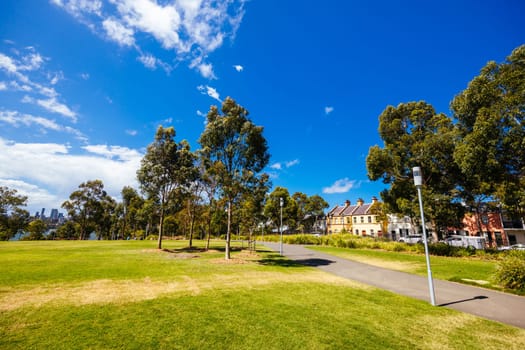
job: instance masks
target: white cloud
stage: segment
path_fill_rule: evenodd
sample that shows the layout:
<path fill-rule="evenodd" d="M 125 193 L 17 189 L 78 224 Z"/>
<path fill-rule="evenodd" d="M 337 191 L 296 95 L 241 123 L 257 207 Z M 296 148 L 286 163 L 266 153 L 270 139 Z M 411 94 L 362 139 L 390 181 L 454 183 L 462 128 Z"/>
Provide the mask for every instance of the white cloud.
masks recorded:
<path fill-rule="evenodd" d="M 57 101 L 55 97 L 47 99 L 37 99 L 36 103 L 47 110 L 54 113 L 60 114 L 64 116 L 69 117 L 73 122 L 77 121 L 76 113 L 74 112 L 66 105 Z"/>
<path fill-rule="evenodd" d="M 226 1 L 204 0 L 184 0 L 168 1 L 146 0 L 112 0 L 104 1 L 72 0 L 51 0 L 54 4 L 64 9 L 79 21 L 91 28 L 94 32 L 111 40 L 123 46 L 134 46 L 140 54 L 139 33 L 144 33 L 154 38 L 165 49 L 174 52 L 176 59 L 192 62 L 189 67 L 196 69 L 206 78 L 214 78 L 212 66 L 210 62 L 204 62 L 204 58 L 221 46 L 227 38 L 234 39 L 243 17 L 245 0 L 230 0 Z M 199 63 L 193 63 L 196 58 Z"/>
<path fill-rule="evenodd" d="M 108 18 L 102 22 L 103 27 L 110 39 L 116 41 L 119 45 L 126 46 L 130 46 L 134 45 L 135 41 L 134 36 L 134 31 L 131 29 L 124 26 L 123 24 L 112 18 Z"/>
<path fill-rule="evenodd" d="M 15 79 L 8 84 L 16 91 L 24 91 L 33 95 L 31 96 L 27 95 L 23 97 L 22 102 L 27 103 L 36 104 L 51 112 L 60 114 L 71 119 L 74 122 L 76 122 L 76 113 L 71 110 L 66 104 L 58 101 L 59 94 L 52 85 L 56 84 L 63 76 L 63 72 L 47 72 L 41 68 L 45 60 L 39 53 L 37 53 L 33 47 L 26 47 L 24 53 L 20 53 L 17 49 L 17 58 L 13 58 L 0 53 L 0 70 L 4 70 L 7 74 Z M 40 74 L 48 78 L 43 84 L 32 78 L 38 78 Z"/>
<path fill-rule="evenodd" d="M 11 58 L 1 53 L 0 54 L 0 68 L 2 68 L 8 72 L 13 73 L 17 72 L 17 67 L 14 62 Z"/>
<path fill-rule="evenodd" d="M 213 70 L 213 66 L 210 64 L 204 63 L 202 63 L 196 66 L 198 70 L 204 78 L 211 79 L 216 79 L 216 77 Z"/>
<path fill-rule="evenodd" d="M 90 77 L 91 76 L 87 73 L 81 73 L 80 75 L 83 80 L 88 80 Z"/>
<path fill-rule="evenodd" d="M 29 114 L 23 114 L 16 111 L 0 111 L 0 122 L 4 123 L 9 124 L 14 127 L 19 127 L 23 125 L 29 127 L 35 125 L 43 129 L 41 131 L 50 130 L 61 132 L 65 132 L 74 135 L 77 139 L 85 141 L 87 140 L 86 136 L 82 134 L 79 130 L 71 127 L 58 124 L 56 121 L 38 116 L 34 116 Z"/>
<path fill-rule="evenodd" d="M 244 67 L 240 65 L 235 65 L 233 66 L 236 71 L 238 72 L 242 72 L 244 69 Z"/>
<path fill-rule="evenodd" d="M 50 83 L 52 85 L 56 85 L 60 80 L 64 79 L 64 77 L 63 72 L 59 72 L 51 75 L 49 75 Z"/>
<path fill-rule="evenodd" d="M 325 114 L 327 115 L 333 112 L 334 111 L 334 107 L 328 106 L 324 108 Z"/>
<path fill-rule="evenodd" d="M 270 166 L 271 169 L 277 170 L 281 170 L 285 168 L 289 168 L 293 166 L 297 165 L 301 162 L 297 159 L 294 159 L 294 160 L 283 162 L 285 163 L 279 162 L 277 162 L 271 165 Z"/>
<path fill-rule="evenodd" d="M 143 63 L 145 67 L 152 69 L 156 69 L 156 63 L 157 61 L 155 57 L 149 54 L 145 54 L 147 55 L 142 55 L 138 57 L 138 60 Z"/>
<path fill-rule="evenodd" d="M 139 133 L 135 130 L 127 129 L 129 130 L 125 130 L 125 133 L 131 136 L 135 136 Z"/>
<path fill-rule="evenodd" d="M 299 164 L 299 160 L 298 159 L 294 159 L 294 160 L 286 162 L 286 164 L 285 164 L 287 168 L 290 168 L 291 167 Z"/>
<path fill-rule="evenodd" d="M 139 167 L 142 155 L 139 151 L 120 146 L 92 145 L 84 147 L 85 152 L 81 154 L 70 154 L 71 149 L 67 145 L 51 143 L 18 143 L 4 139 L 0 137 L 0 165 L 0 183 L 11 183 L 14 188 L 20 191 L 24 190 L 28 196 L 28 206 L 37 208 L 59 208 L 62 202 L 68 198 L 70 193 L 78 188 L 79 183 L 97 179 L 102 180 L 109 194 L 118 199 L 122 186 L 130 186 L 137 187 L 136 172 Z"/>
<path fill-rule="evenodd" d="M 206 86 L 201 85 L 196 88 L 201 92 L 201 93 L 209 96 L 218 101 L 222 103 L 220 96 L 216 89 L 212 87 L 206 85 Z"/>
<path fill-rule="evenodd" d="M 5 90 L 7 90 L 7 84 L 5 82 L 1 81 L 0 84 L 0 91 Z"/>
<path fill-rule="evenodd" d="M 336 181 L 331 186 L 323 188 L 322 192 L 325 194 L 331 194 L 346 193 L 355 187 L 356 182 L 352 180 L 352 181 L 347 178 L 343 178 Z"/>

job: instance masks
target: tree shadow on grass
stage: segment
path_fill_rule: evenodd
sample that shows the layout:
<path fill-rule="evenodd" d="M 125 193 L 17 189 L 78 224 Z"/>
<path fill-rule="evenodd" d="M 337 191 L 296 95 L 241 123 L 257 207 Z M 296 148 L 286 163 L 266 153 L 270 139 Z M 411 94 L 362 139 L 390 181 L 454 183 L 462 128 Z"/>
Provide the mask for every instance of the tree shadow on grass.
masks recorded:
<path fill-rule="evenodd" d="M 206 249 L 205 248 L 197 247 L 182 247 L 184 248 L 180 248 L 170 249 L 166 248 L 160 249 L 164 252 L 169 253 L 175 253 L 173 254 L 182 253 L 201 253 L 206 252 Z"/>
<path fill-rule="evenodd" d="M 284 258 L 278 254 L 269 254 L 264 258 L 259 261 L 259 264 L 267 266 L 295 267 L 300 267 L 309 266 L 313 267 L 324 266 L 332 264 L 335 261 L 324 259 L 315 258 L 295 260 L 291 260 Z"/>

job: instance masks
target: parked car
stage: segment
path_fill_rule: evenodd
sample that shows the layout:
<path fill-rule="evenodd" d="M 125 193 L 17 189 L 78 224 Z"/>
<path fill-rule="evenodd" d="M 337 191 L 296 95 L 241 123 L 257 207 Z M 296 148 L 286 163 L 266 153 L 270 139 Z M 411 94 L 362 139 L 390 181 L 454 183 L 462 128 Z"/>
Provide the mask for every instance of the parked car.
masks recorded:
<path fill-rule="evenodd" d="M 410 235 L 406 236 L 400 237 L 398 241 L 410 244 L 423 243 L 423 239 L 422 235 Z"/>
<path fill-rule="evenodd" d="M 498 247 L 498 250 L 502 251 L 513 250 L 525 250 L 525 244 L 519 243 L 517 244 L 516 244 L 508 246 L 502 246 Z"/>
<path fill-rule="evenodd" d="M 452 246 L 468 248 L 477 249 L 485 249 L 485 239 L 481 237 L 473 236 L 469 236 L 453 235 L 446 238 L 443 242 L 447 244 Z"/>

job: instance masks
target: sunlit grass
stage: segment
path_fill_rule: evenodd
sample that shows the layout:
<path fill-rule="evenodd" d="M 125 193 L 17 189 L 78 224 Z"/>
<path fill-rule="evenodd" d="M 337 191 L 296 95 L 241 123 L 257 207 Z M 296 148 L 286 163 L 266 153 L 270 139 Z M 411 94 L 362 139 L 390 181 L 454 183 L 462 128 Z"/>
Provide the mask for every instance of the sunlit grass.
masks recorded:
<path fill-rule="evenodd" d="M 399 252 L 363 249 L 353 249 L 319 246 L 308 246 L 308 248 L 314 250 L 335 255 L 340 257 L 394 270 L 422 275 L 426 275 L 426 263 L 424 255 Z M 433 277 L 440 279 L 469 283 L 475 283 L 476 280 L 482 285 L 498 289 L 499 287 L 493 283 L 493 278 L 497 265 L 497 261 L 481 260 L 474 258 L 462 258 L 431 256 L 430 258 Z"/>
<path fill-rule="evenodd" d="M 360 284 L 293 263 L 265 250 L 253 254 L 235 249 L 230 262 L 225 262 L 222 242 L 216 244 L 211 252 L 183 249 L 188 242 L 165 241 L 166 251 L 156 251 L 154 242 L 14 242 L 0 244 L 0 349 L 319 349 L 503 349 L 525 349 L 525 331 L 444 308 L 433 307 L 426 303 Z"/>

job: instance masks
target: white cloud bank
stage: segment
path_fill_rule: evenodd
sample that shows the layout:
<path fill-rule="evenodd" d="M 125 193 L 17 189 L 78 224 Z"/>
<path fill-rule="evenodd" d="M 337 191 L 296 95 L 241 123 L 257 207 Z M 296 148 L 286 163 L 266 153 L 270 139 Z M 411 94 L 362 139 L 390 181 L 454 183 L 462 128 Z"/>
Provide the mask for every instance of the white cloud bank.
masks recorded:
<path fill-rule="evenodd" d="M 347 178 L 336 180 L 331 186 L 323 188 L 322 192 L 325 194 L 335 194 L 346 193 L 356 186 L 356 181 L 350 180 Z"/>
<path fill-rule="evenodd" d="M 97 145 L 84 146 L 83 154 L 72 154 L 70 149 L 67 145 L 54 143 L 17 143 L 0 137 L 0 164 L 9 164 L 9 166 L 0 167 L 0 186 L 6 186 L 16 189 L 20 194 L 28 196 L 28 209 L 32 212 L 44 207 L 49 209 L 54 208 L 60 209 L 60 206 L 81 183 L 91 180 L 99 179 L 103 181 L 106 191 L 115 198 L 119 198 L 120 192 L 124 186 L 131 186 L 137 188 L 136 173 L 143 155 L 139 151 L 119 146 Z"/>
<path fill-rule="evenodd" d="M 169 50 L 175 53 L 175 59 L 179 61 L 188 61 L 190 68 L 196 69 L 205 78 L 215 78 L 212 64 L 205 61 L 209 54 L 221 46 L 225 39 L 234 39 L 244 15 L 244 5 L 247 0 L 174 0 L 168 1 L 146 0 L 110 0 L 106 1 L 96 0 L 91 1 L 81 0 L 50 0 L 53 4 L 62 8 L 79 21 L 87 26 L 96 33 L 124 47 L 134 47 L 141 54 L 139 38 L 145 34 L 154 38 L 164 50 Z M 151 68 L 151 61 L 142 61 L 147 67 Z"/>

